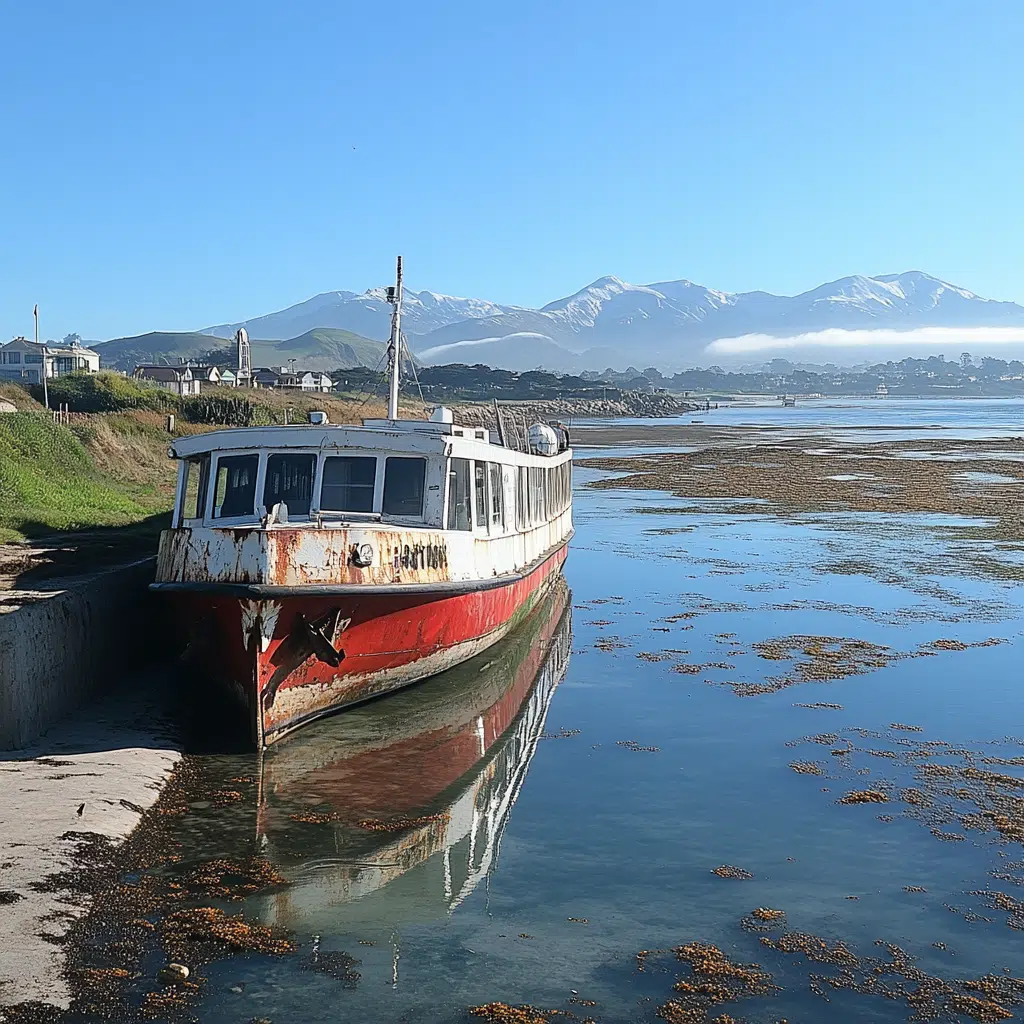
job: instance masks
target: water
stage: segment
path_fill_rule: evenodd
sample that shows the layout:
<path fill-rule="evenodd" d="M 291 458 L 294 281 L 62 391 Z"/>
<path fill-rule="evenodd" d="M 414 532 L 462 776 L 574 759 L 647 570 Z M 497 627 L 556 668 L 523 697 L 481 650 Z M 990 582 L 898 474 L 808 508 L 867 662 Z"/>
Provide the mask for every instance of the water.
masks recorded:
<path fill-rule="evenodd" d="M 760 962 L 782 991 L 711 1008 L 752 1020 L 904 1021 L 912 1014 L 904 1000 L 827 989 L 828 1003 L 809 989 L 809 973 L 837 975 L 835 968 L 771 949 L 740 921 L 757 906 L 785 910 L 788 929 L 845 942 L 857 956 L 879 956 L 876 939 L 899 944 L 927 974 L 949 980 L 976 977 L 1024 963 L 1024 933 L 982 893 L 998 891 L 1024 901 L 1024 847 L 1003 839 L 988 817 L 960 818 L 942 808 L 975 810 L 934 788 L 929 807 L 904 800 L 923 764 L 962 765 L 1024 779 L 1021 764 L 992 766 L 982 758 L 1020 759 L 1024 720 L 1020 673 L 1024 598 L 1019 581 L 984 570 L 997 546 L 965 537 L 968 521 L 947 517 L 864 515 L 797 516 L 715 514 L 658 493 L 586 489 L 595 471 L 577 470 L 575 512 L 578 530 L 565 572 L 572 597 L 558 591 L 516 637 L 450 674 L 307 729 L 258 761 L 246 755 L 199 756 L 172 832 L 179 859 L 155 870 L 175 884 L 210 858 L 264 856 L 286 882 L 235 903 L 213 899 L 212 904 L 288 930 L 300 947 L 288 956 L 220 954 L 198 971 L 205 978 L 196 1013 L 208 1021 L 463 1021 L 468 1007 L 499 1000 L 616 1021 L 651 1021 L 689 969 L 664 951 L 694 941 L 713 943 L 739 963 Z M 878 666 L 846 676 L 833 659 L 798 654 L 813 637 L 862 642 L 852 657 L 887 649 Z M 1019 404 L 963 402 L 965 430 L 984 405 L 992 407 L 994 435 Z M 887 792 L 886 804 L 841 805 L 842 794 L 863 788 Z M 783 685 L 807 662 L 845 677 Z M 1013 798 L 1014 785 L 982 780 L 980 792 Z M 738 881 L 713 874 L 718 865 L 738 866 L 754 877 Z M 161 960 L 155 951 L 142 965 L 139 993 Z M 877 404 L 914 426 L 906 403 Z M 766 684 L 775 691 L 739 697 L 743 684 Z M 636 953 L 660 949 L 637 971 Z M 796 661 L 778 652 L 794 636 Z M 794 771 L 790 763 L 814 765 L 821 775 Z M 916 425 L 938 417 L 931 402 Z M 863 404 L 845 414 L 863 424 Z M 404 829 L 380 831 L 400 816 Z"/>
<path fill-rule="evenodd" d="M 945 437 L 963 438 L 1017 436 L 1024 434 L 1024 399 L 909 399 L 905 398 L 863 399 L 824 398 L 799 400 L 795 407 L 783 407 L 780 400 L 760 405 L 742 399 L 735 404 L 720 404 L 719 408 L 706 413 L 688 413 L 683 416 L 656 420 L 626 419 L 616 422 L 639 425 L 661 425 L 703 423 L 713 426 L 750 426 L 792 428 L 795 433 L 809 429 L 819 432 L 841 431 L 859 440 L 899 440 L 925 436 L 933 430 Z M 578 420 L 575 425 L 602 426 L 608 421 Z"/>

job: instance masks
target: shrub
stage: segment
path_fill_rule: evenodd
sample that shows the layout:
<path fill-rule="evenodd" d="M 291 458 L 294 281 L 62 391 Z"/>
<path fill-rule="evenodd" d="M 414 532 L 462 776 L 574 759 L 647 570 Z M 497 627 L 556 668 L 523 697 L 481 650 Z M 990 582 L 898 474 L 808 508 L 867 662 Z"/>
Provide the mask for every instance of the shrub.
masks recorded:
<path fill-rule="evenodd" d="M 182 399 L 179 406 L 182 417 L 188 422 L 238 427 L 265 425 L 274 422 L 266 406 L 258 405 L 244 397 L 200 394 Z"/>
<path fill-rule="evenodd" d="M 157 411 L 173 411 L 178 405 L 178 397 L 155 385 L 107 372 L 97 373 L 78 372 L 54 378 L 48 381 L 49 398 L 51 407 L 66 403 L 70 411 L 87 413 L 106 412 L 118 412 L 136 409 L 145 409 Z M 44 393 L 41 385 L 32 385 L 31 392 L 36 401 L 43 401 Z"/>

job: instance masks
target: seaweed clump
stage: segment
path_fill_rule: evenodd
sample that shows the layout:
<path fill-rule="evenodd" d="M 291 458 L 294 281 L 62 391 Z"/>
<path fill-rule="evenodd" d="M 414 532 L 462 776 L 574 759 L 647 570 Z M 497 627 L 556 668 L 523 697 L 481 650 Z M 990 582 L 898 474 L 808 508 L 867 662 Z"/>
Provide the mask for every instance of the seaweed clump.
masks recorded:
<path fill-rule="evenodd" d="M 876 790 L 862 790 L 849 792 L 836 802 L 848 805 L 872 803 L 883 803 L 888 802 L 888 796 L 883 792 Z"/>
<path fill-rule="evenodd" d="M 913 1013 L 912 1020 L 957 1022 L 961 1015 L 986 1024 L 1013 1018 L 1014 1014 L 1010 1007 L 1024 1004 L 1024 980 L 1010 975 L 986 975 L 978 979 L 948 980 L 932 976 L 915 965 L 913 957 L 894 944 L 877 941 L 888 955 L 882 957 L 858 956 L 842 942 L 831 943 L 820 937 L 803 933 L 787 933 L 778 938 L 762 937 L 761 943 L 782 953 L 802 955 L 811 961 L 839 968 L 838 975 L 810 974 L 810 988 L 814 993 L 827 1000 L 827 990 L 845 990 L 895 1001 L 903 1000 Z"/>
<path fill-rule="evenodd" d="M 786 920 L 786 914 L 783 910 L 763 907 L 757 907 L 741 920 L 741 927 L 749 931 L 762 932 L 784 925 Z"/>
<path fill-rule="evenodd" d="M 269 955 L 280 955 L 292 952 L 297 948 L 293 942 L 277 934 L 270 927 L 246 922 L 239 916 L 228 916 L 221 910 L 211 907 L 197 907 L 171 913 L 161 924 L 166 949 L 174 959 L 191 962 L 214 959 L 226 952 L 253 952 Z"/>
<path fill-rule="evenodd" d="M 692 972 L 692 977 L 678 979 L 674 986 L 675 996 L 657 1009 L 658 1016 L 672 1024 L 700 1024 L 710 1019 L 710 1012 L 722 1004 L 756 996 L 769 996 L 780 990 L 774 983 L 771 975 L 756 964 L 741 964 L 733 962 L 724 952 L 714 945 L 698 942 L 693 942 L 673 949 L 677 959 L 688 964 Z"/>
<path fill-rule="evenodd" d="M 736 880 L 748 880 L 753 878 L 753 874 L 745 869 L 731 865 L 722 865 L 712 869 L 712 873 L 721 878 Z"/>
<path fill-rule="evenodd" d="M 496 1001 L 469 1008 L 469 1013 L 474 1016 L 482 1018 L 492 1024 L 549 1024 L 550 1018 L 560 1012 L 541 1010 L 529 1005 L 514 1006 Z"/>

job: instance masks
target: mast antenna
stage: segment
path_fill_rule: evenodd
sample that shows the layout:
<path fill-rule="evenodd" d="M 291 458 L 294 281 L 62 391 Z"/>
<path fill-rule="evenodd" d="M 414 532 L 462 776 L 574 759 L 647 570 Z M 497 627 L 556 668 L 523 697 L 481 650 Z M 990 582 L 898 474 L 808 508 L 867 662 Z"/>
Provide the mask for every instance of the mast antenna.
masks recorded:
<path fill-rule="evenodd" d="M 390 376 L 390 386 L 387 417 L 390 420 L 398 420 L 398 400 L 400 377 L 401 355 L 401 314 L 402 292 L 402 256 L 397 256 L 396 286 L 387 288 L 386 299 L 393 307 L 390 338 L 388 349 Z"/>

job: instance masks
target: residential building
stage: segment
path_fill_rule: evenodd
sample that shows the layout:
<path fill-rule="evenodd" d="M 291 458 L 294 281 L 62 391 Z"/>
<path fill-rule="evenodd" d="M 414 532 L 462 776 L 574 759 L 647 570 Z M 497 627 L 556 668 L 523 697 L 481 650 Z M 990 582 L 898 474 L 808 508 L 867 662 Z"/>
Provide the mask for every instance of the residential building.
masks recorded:
<path fill-rule="evenodd" d="M 298 386 L 304 391 L 328 392 L 332 390 L 333 383 L 330 377 L 325 373 L 314 371 L 307 371 L 299 375 L 299 381 Z"/>
<path fill-rule="evenodd" d="M 297 371 L 283 367 L 276 369 L 262 366 L 253 372 L 253 386 L 263 388 L 290 388 L 304 391 L 329 392 L 333 386 L 333 381 L 326 373 L 315 371 Z"/>
<path fill-rule="evenodd" d="M 193 373 L 193 368 L 187 365 L 140 365 L 135 367 L 132 376 L 136 379 L 151 382 L 181 396 L 188 396 L 200 394 L 201 381 Z"/>
<path fill-rule="evenodd" d="M 96 373 L 100 368 L 100 355 L 95 351 L 79 345 L 62 345 L 52 342 L 38 343 L 19 337 L 4 345 L 0 345 L 0 378 L 17 380 L 23 383 L 38 384 L 42 383 L 44 368 L 47 377 L 51 378 L 69 373 L 82 371 Z"/>
<path fill-rule="evenodd" d="M 259 367 L 254 370 L 252 374 L 252 386 L 258 388 L 275 388 L 281 386 L 281 380 L 282 374 L 269 367 Z"/>
<path fill-rule="evenodd" d="M 221 383 L 223 374 L 219 367 L 215 365 L 201 365 L 189 364 L 194 378 L 202 383 L 207 383 L 211 385 L 217 385 Z"/>

